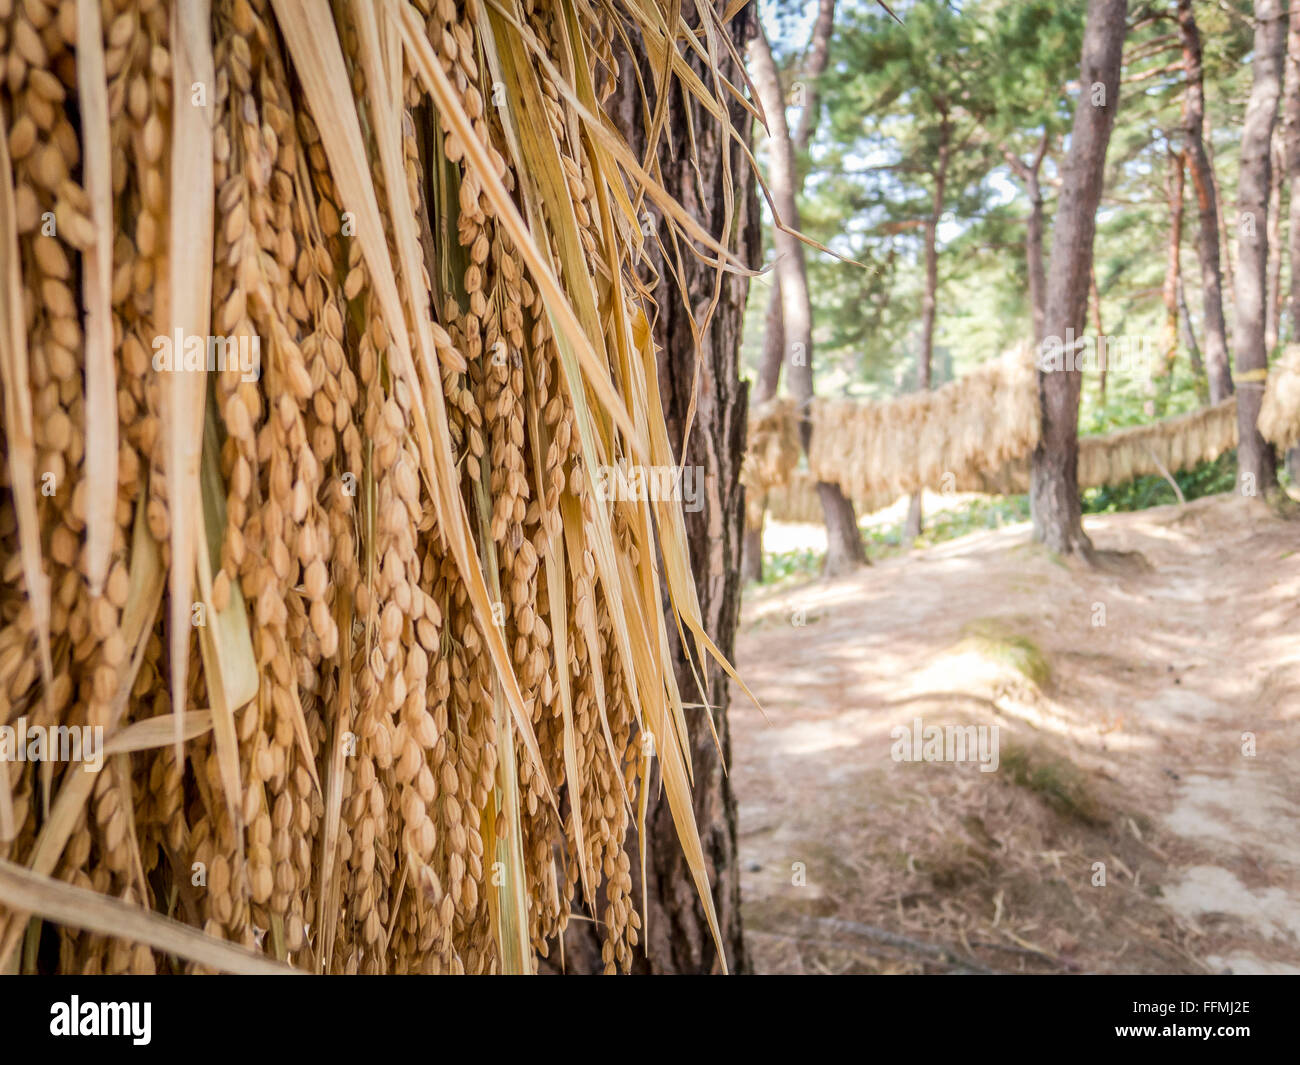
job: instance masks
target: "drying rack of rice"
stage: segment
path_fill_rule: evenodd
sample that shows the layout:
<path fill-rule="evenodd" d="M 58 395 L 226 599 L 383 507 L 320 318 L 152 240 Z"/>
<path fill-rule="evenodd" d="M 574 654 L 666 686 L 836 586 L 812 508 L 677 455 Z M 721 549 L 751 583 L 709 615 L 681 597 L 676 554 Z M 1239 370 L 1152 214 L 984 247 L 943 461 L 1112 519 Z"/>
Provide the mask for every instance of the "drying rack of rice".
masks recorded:
<path fill-rule="evenodd" d="M 761 520 L 764 498 L 770 490 L 786 485 L 797 469 L 800 453 L 794 402 L 786 398 L 775 398 L 753 408 L 749 413 L 747 447 L 740 477 L 746 488 L 746 523 L 754 528 Z"/>
<path fill-rule="evenodd" d="M 1026 346 L 985 363 L 964 377 L 932 391 L 912 393 L 887 402 L 867 403 L 850 400 L 814 400 L 812 411 L 813 431 L 808 467 L 815 480 L 836 482 L 851 497 L 898 496 L 941 484 L 946 473 L 960 481 L 1029 452 L 1038 438 L 1039 414 L 1032 353 Z"/>
<path fill-rule="evenodd" d="M 824 517 L 814 488 L 817 480 L 828 480 L 850 493 L 859 514 L 872 513 L 917 490 L 1005 495 L 1029 491 L 1029 457 L 1037 439 L 1037 421 L 1033 438 L 1005 432 L 997 438 L 1000 445 L 981 454 L 967 444 L 976 422 L 951 418 L 948 431 L 930 427 L 916 394 L 882 404 L 829 401 L 814 404 L 813 440 L 814 470 L 794 469 L 784 482 L 768 486 L 767 510 L 778 521 L 820 523 Z M 1237 446 L 1236 400 L 1232 397 L 1216 405 L 1148 424 L 1080 438 L 1078 466 L 1080 489 L 1123 483 L 1141 476 L 1174 474 L 1212 460 Z M 894 435 L 888 444 L 879 437 L 858 437 L 858 445 L 872 453 L 892 456 L 883 473 L 873 478 L 849 443 L 847 426 L 893 426 Z M 1264 428 L 1261 412 L 1261 430 L 1282 447 L 1300 437 L 1300 424 L 1282 421 L 1293 429 Z M 844 447 L 839 468 L 832 464 L 832 447 L 818 448 L 818 435 L 826 428 L 825 437 L 839 438 Z M 1300 378 L 1279 373 L 1269 379 L 1283 393 Z M 911 470 L 899 469 L 909 456 L 917 463 Z M 938 466 L 942 454 L 950 457 L 952 465 Z M 1021 419 L 1028 418 L 1017 403 L 1011 405 Z M 885 413 L 897 403 L 902 410 Z"/>
<path fill-rule="evenodd" d="M 1148 424 L 1126 428 L 1102 435 L 1081 437 L 1079 441 L 1078 478 L 1081 489 L 1124 483 L 1138 477 L 1177 473 L 1214 459 L 1237 446 L 1236 401 L 1232 397 L 1215 405 Z"/>
<path fill-rule="evenodd" d="M 752 526 L 761 515 L 764 495 L 778 520 L 797 520 L 794 514 L 820 514 L 820 507 L 807 502 L 816 480 L 838 484 L 862 512 L 870 512 L 921 488 L 955 487 L 959 491 L 976 491 L 984 476 L 1032 450 L 1039 433 L 1039 413 L 1031 350 L 1022 347 L 984 364 L 962 378 L 929 392 L 913 393 L 884 402 L 814 399 L 811 410 L 813 433 L 807 476 L 798 475 L 797 404 L 787 397 L 768 402 L 751 420 L 744 479 L 749 501 L 747 518 Z"/>
<path fill-rule="evenodd" d="M 728 110 L 671 50 L 686 47 L 717 67 L 716 34 L 687 26 L 673 5 L 531 0 L 339 0 L 0 0 L 0 383 L 4 397 L 0 495 L 0 855 L 0 971 L 530 972 L 575 912 L 599 921 L 607 969 L 628 966 L 640 935 L 631 871 L 654 763 L 713 934 L 718 933 L 691 803 L 685 718 L 665 635 L 670 626 L 692 634 L 698 654 L 716 653 L 701 625 L 679 504 L 601 499 L 592 471 L 618 461 L 673 466 L 658 390 L 649 295 L 634 273 L 644 247 L 642 205 L 652 202 L 674 239 L 729 267 L 735 262 L 646 172 L 600 111 L 618 76 L 611 42 L 631 34 L 672 78 L 658 92 L 693 97 L 724 124 Z M 70 761 L 30 759 L 32 736 L 58 727 Z"/>

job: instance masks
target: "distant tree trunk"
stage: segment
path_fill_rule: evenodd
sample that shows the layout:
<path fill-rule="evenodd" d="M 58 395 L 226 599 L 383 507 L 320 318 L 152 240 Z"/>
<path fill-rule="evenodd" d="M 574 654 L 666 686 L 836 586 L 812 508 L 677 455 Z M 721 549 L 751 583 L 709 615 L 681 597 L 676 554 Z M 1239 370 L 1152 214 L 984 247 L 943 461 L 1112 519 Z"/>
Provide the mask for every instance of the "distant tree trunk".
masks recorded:
<path fill-rule="evenodd" d="M 1203 326 L 1205 333 L 1205 359 L 1211 402 L 1217 403 L 1233 392 L 1223 305 L 1220 254 L 1220 233 L 1221 215 L 1213 169 L 1205 137 L 1205 110 L 1201 42 L 1191 0 L 1178 0 L 1177 11 L 1186 81 L 1183 99 L 1183 122 L 1186 140 L 1186 150 L 1198 202 L 1198 254 L 1201 269 L 1203 300 Z"/>
<path fill-rule="evenodd" d="M 1089 303 L 1093 320 L 1093 331 L 1099 345 L 1103 344 L 1104 332 L 1101 310 L 1101 301 L 1094 260 L 1089 269 Z M 1107 378 L 1107 368 L 1104 360 L 1099 360 L 1098 383 L 1099 400 L 1104 405 L 1106 400 Z"/>
<path fill-rule="evenodd" d="M 1076 109 L 1056 218 L 1047 283 L 1045 335 L 1064 339 L 1068 330 L 1082 333 L 1092 264 L 1096 212 L 1102 192 L 1106 152 L 1118 105 L 1122 49 L 1126 25 L 1127 0 L 1089 0 L 1082 52 L 1080 83 L 1081 93 Z M 1037 373 L 1043 429 L 1032 457 L 1030 495 L 1034 537 L 1056 553 L 1091 555 L 1092 545 L 1082 528 L 1078 476 L 1078 411 L 1081 377 L 1073 351 L 1066 351 L 1064 367 Z"/>
<path fill-rule="evenodd" d="M 1286 180 L 1289 186 L 1289 242 L 1290 284 L 1287 304 L 1288 334 L 1292 342 L 1300 341 L 1300 17 L 1291 17 L 1287 37 L 1284 84 L 1283 115 L 1283 155 Z"/>
<path fill-rule="evenodd" d="M 1218 238 L 1222 253 L 1222 263 L 1224 286 L 1227 292 L 1231 293 L 1235 292 L 1235 273 L 1234 260 L 1235 242 L 1231 240 L 1226 219 L 1226 203 L 1218 177 L 1210 118 L 1207 111 L 1204 120 L 1204 137 L 1211 181 L 1215 196 Z"/>
<path fill-rule="evenodd" d="M 1166 191 L 1170 213 L 1170 227 L 1168 243 L 1167 266 L 1163 290 L 1166 317 L 1164 333 L 1162 377 L 1156 400 L 1157 415 L 1163 418 L 1171 388 L 1178 347 L 1179 319 L 1178 293 L 1181 283 L 1180 262 L 1184 185 L 1184 159 L 1183 154 L 1170 148 L 1168 152 L 1169 170 L 1166 182 Z"/>
<path fill-rule="evenodd" d="M 1289 21 L 1286 50 L 1283 109 L 1283 156 L 1289 195 L 1289 240 L 1288 257 L 1290 272 L 1290 282 L 1287 302 L 1288 336 L 1291 342 L 1300 342 L 1300 15 L 1293 15 Z M 1300 479 L 1300 448 L 1292 447 L 1286 451 L 1285 466 L 1293 483 Z"/>
<path fill-rule="evenodd" d="M 1196 336 L 1185 293 L 1185 287 L 1180 275 L 1177 290 L 1177 296 L 1184 338 L 1189 352 L 1189 359 L 1193 373 L 1194 387 L 1200 404 L 1205 406 L 1209 401 L 1208 384 L 1201 352 Z"/>
<path fill-rule="evenodd" d="M 1265 331 L 1265 348 L 1270 358 L 1278 344 L 1280 312 L 1282 300 L 1280 290 L 1282 255 L 1281 228 L 1281 206 L 1285 169 L 1280 135 L 1276 127 L 1270 149 L 1270 188 L 1268 204 Z"/>
<path fill-rule="evenodd" d="M 1271 146 L 1281 88 L 1285 28 L 1280 0 L 1256 0 L 1252 86 L 1242 131 L 1240 175 L 1238 185 L 1239 219 L 1239 258 L 1236 282 L 1234 343 L 1238 390 L 1238 486 L 1247 494 L 1262 493 L 1276 484 L 1276 460 L 1272 447 L 1261 436 L 1256 425 L 1268 362 L 1266 343 L 1266 268 L 1268 253 L 1268 219 L 1271 173 Z"/>
<path fill-rule="evenodd" d="M 932 379 L 933 343 L 937 306 L 938 266 L 937 231 L 944 209 L 949 153 L 949 140 L 950 128 L 946 112 L 941 111 L 938 152 L 932 195 L 931 213 L 925 224 L 924 269 L 925 273 L 922 306 L 921 343 L 918 358 L 918 391 L 929 391 Z M 923 523 L 922 508 L 922 494 L 919 490 L 911 497 L 904 535 L 905 541 L 913 541 L 920 535 Z"/>
<path fill-rule="evenodd" d="M 818 13 L 807 54 L 803 75 L 807 82 L 798 126 L 794 136 L 794 147 L 799 158 L 807 151 L 818 123 L 819 111 L 819 79 L 824 74 L 829 58 L 830 39 L 833 27 L 836 0 L 820 0 Z M 751 402 L 754 407 L 776 396 L 785 346 L 782 318 L 780 282 L 778 276 L 773 283 L 765 318 L 765 336 L 762 362 Z M 762 515 L 757 527 L 745 530 L 742 554 L 742 581 L 760 581 L 762 577 Z M 796 158 L 796 198 L 802 192 L 806 171 Z"/>
<path fill-rule="evenodd" d="M 1036 344 L 1042 341 L 1045 310 L 1044 227 L 1043 200 L 1040 181 L 1041 167 L 1051 140 L 1049 132 L 1045 130 L 1032 163 L 1028 165 L 1004 146 L 1003 153 L 1013 170 L 1025 185 L 1030 207 L 1026 230 L 1025 245 L 1027 271 L 1033 327 L 1033 339 Z"/>
<path fill-rule="evenodd" d="M 651 264 L 661 281 L 655 330 L 660 394 L 671 442 L 680 445 L 693 399 L 697 405 L 681 464 L 702 466 L 706 472 L 703 509 L 684 515 L 704 627 L 724 654 L 732 656 L 740 600 L 739 561 L 743 513 L 739 473 L 745 445 L 746 395 L 739 373 L 739 349 L 748 281 L 731 273 L 724 278 L 717 307 L 699 341 L 699 362 L 687 309 L 703 306 L 714 297 L 715 270 L 689 254 L 682 257 L 684 294 L 667 287 L 670 273 L 655 249 Z M 722 762 L 731 758 L 726 674 L 709 662 L 707 699 L 699 689 L 675 628 L 670 625 L 668 636 L 676 677 L 687 711 L 694 776 L 693 804 L 729 969 L 745 973 L 749 966 L 741 928 L 735 796 Z M 657 153 L 664 186 L 711 234 L 731 234 L 739 261 L 756 266 L 760 258 L 761 232 L 753 175 L 741 146 L 723 136 L 706 111 L 674 87 L 669 126 L 678 130 L 688 128 L 687 108 L 700 160 L 712 164 L 696 172 L 682 138 L 671 147 L 666 136 Z M 669 805 L 652 780 L 647 825 L 646 909 L 649 923 L 633 971 L 649 973 L 711 973 L 719 970 L 717 952 L 676 836 Z M 642 99 L 631 71 L 638 68 L 645 85 L 653 85 L 658 70 L 619 47 L 616 57 L 625 75 L 605 107 L 639 159 L 647 150 L 641 118 Z M 567 972 L 600 972 L 603 967 L 598 926 L 592 921 L 572 921 L 564 939 L 564 959 Z M 741 55 L 755 23 L 753 6 L 741 8 L 724 28 Z M 730 121 L 743 140 L 749 140 L 749 112 L 731 100 Z M 744 80 L 737 63 L 725 57 L 719 73 L 736 85 Z M 709 78 L 708 66 L 695 56 L 687 60 L 701 77 Z M 735 214 L 728 220 L 725 206 L 729 177 Z M 709 704 L 718 744 L 704 719 Z M 553 950 L 547 968 L 558 968 L 561 955 Z M 687 4 L 682 16 L 694 22 L 695 10 Z M 720 162 L 724 152 L 730 156 L 730 175 Z M 726 0 L 715 0 L 718 15 L 726 9 Z M 640 870 L 634 861 L 633 882 L 639 884 Z"/>
<path fill-rule="evenodd" d="M 777 226 L 774 235 L 786 346 L 790 354 L 788 377 L 789 392 L 799 405 L 799 436 L 805 455 L 810 451 L 812 428 L 810 410 L 813 396 L 812 351 L 812 317 L 803 244 L 797 237 Z M 783 97 L 770 46 L 760 24 L 750 45 L 750 73 L 768 123 L 770 138 L 768 182 L 776 208 L 785 225 L 798 229 L 799 216 L 795 191 L 795 155 L 786 120 Z M 828 542 L 824 573 L 831 575 L 841 574 L 865 563 L 865 552 L 852 504 L 834 483 L 818 482 L 817 491 L 823 510 Z"/>
<path fill-rule="evenodd" d="M 1027 228 L 1026 243 L 1027 266 L 1033 319 L 1035 343 L 1042 340 L 1045 318 L 1046 283 L 1044 257 L 1044 208 L 1039 176 L 1040 169 L 1050 138 L 1045 132 L 1040 148 L 1027 179 L 1027 190 L 1030 202 L 1030 213 Z"/>
<path fill-rule="evenodd" d="M 764 344 L 757 377 L 750 396 L 751 413 L 776 395 L 785 346 L 779 280 L 774 278 L 765 318 Z M 762 581 L 762 543 L 763 513 L 767 507 L 764 497 L 757 526 L 753 528 L 745 527 L 742 549 L 742 582 Z"/>
<path fill-rule="evenodd" d="M 806 153 L 818 125 L 819 113 L 819 80 L 825 72 L 829 59 L 829 49 L 834 20 L 836 0 L 819 0 L 819 7 L 802 74 L 805 81 L 804 105 L 801 111 L 798 125 L 794 133 L 794 148 L 799 155 Z M 806 174 L 803 166 L 799 166 L 797 173 L 797 192 L 801 192 Z"/>

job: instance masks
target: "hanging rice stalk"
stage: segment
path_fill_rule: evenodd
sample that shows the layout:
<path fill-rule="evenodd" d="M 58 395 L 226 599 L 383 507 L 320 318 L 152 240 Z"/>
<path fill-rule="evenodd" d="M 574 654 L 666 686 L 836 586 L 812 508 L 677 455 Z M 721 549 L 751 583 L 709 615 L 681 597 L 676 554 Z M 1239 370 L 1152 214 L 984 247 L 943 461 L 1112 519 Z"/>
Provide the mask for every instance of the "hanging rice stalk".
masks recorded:
<path fill-rule="evenodd" d="M 644 39 L 667 78 L 725 126 L 729 110 L 676 54 L 699 45 L 676 5 L 488 0 L 309 3 L 305 0 L 0 0 L 0 384 L 4 392 L 0 516 L 0 972 L 55 956 L 60 972 L 263 971 L 285 965 L 316 972 L 532 972 L 576 913 L 599 922 L 607 971 L 629 967 L 642 929 L 632 880 L 633 810 L 643 810 L 655 763 L 704 912 L 718 935 L 690 794 L 689 742 L 666 633 L 675 626 L 711 655 L 692 585 L 679 503 L 602 497 L 598 469 L 624 461 L 671 465 L 649 326 L 656 311 L 634 273 L 642 254 L 641 202 L 654 202 L 680 246 L 736 270 L 725 248 L 662 190 L 601 114 L 615 36 Z M 66 760 L 21 757 L 17 738 L 56 725 L 86 739 Z M 644 116 L 653 139 L 671 134 L 659 107 Z"/>

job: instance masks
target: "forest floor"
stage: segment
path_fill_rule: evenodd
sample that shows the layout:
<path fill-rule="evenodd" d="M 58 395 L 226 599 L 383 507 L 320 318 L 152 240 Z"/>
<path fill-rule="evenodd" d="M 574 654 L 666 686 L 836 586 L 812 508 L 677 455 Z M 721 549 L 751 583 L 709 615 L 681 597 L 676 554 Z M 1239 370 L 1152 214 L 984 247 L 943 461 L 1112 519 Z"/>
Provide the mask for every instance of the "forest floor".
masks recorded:
<path fill-rule="evenodd" d="M 879 563 L 846 578 L 748 594 L 738 639 L 737 666 L 766 712 L 766 719 L 740 691 L 733 691 L 731 771 L 738 796 L 743 906 L 750 960 L 759 972 L 1300 972 L 1300 550 L 1300 523 L 1284 521 L 1236 497 L 1214 496 L 1183 505 L 1084 519 L 1104 566 L 1067 565 L 1031 543 L 1027 524 L 981 533 Z M 982 771 L 973 748 L 963 761 L 895 760 L 890 751 L 926 752 L 890 730 L 935 726 L 996 726 L 997 771 Z"/>

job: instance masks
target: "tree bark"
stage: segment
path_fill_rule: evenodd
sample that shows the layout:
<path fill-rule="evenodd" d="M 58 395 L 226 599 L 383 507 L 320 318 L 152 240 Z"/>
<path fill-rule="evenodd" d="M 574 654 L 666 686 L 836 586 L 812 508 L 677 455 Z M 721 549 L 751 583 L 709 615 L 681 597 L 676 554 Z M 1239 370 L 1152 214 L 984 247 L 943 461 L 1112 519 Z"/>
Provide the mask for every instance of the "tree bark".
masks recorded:
<path fill-rule="evenodd" d="M 1266 269 L 1268 254 L 1268 219 L 1271 178 L 1271 147 L 1279 100 L 1286 28 L 1280 0 L 1256 0 L 1252 86 L 1242 130 L 1238 204 L 1239 251 L 1236 284 L 1234 344 L 1238 390 L 1238 487 L 1247 495 L 1263 493 L 1276 483 L 1276 460 L 1272 447 L 1261 436 L 1256 425 L 1268 362 L 1266 342 Z"/>
<path fill-rule="evenodd" d="M 1106 152 L 1117 109 L 1128 0 L 1089 0 L 1081 61 L 1081 94 L 1076 108 L 1069 152 L 1066 160 L 1048 271 L 1045 328 L 1046 337 L 1066 338 L 1069 330 L 1082 333 L 1092 266 L 1095 216 L 1102 192 Z M 1032 457 L 1030 495 L 1035 538 L 1056 553 L 1091 555 L 1092 545 L 1082 528 L 1078 476 L 1078 411 L 1081 376 L 1072 352 L 1066 351 L 1060 369 L 1040 366 L 1038 381 L 1042 422 L 1041 436 Z M 1097 86 L 1104 92 L 1104 98 L 1096 98 Z"/>
<path fill-rule="evenodd" d="M 794 139 L 794 148 L 799 158 L 807 151 L 818 123 L 819 111 L 819 81 L 828 64 L 830 39 L 833 27 L 836 0 L 820 0 L 818 13 L 809 46 L 803 76 L 806 80 L 804 102 Z M 754 407 L 774 397 L 777 392 L 785 345 L 779 277 L 774 279 L 765 318 L 766 329 L 762 361 L 751 401 Z M 760 516 L 758 528 L 745 530 L 742 554 L 742 579 L 746 581 L 762 581 L 762 520 Z M 802 165 L 797 165 L 795 197 L 802 193 L 806 172 Z M 837 516 L 842 517 L 842 508 L 837 508 Z"/>
<path fill-rule="evenodd" d="M 812 317 L 803 244 L 798 237 L 777 226 L 774 233 L 777 276 L 780 282 L 783 324 L 789 357 L 788 388 L 799 405 L 798 431 L 803 452 L 809 454 L 812 432 L 810 409 L 813 396 L 812 353 Z M 800 224 L 795 189 L 795 154 L 789 131 L 777 72 L 768 41 L 759 25 L 750 46 L 750 75 L 766 117 L 770 136 L 768 181 L 777 213 L 784 224 L 796 230 Z M 865 563 L 865 551 L 851 503 L 836 485 L 822 482 L 817 485 L 826 524 L 828 543 L 823 573 L 829 576 L 847 572 Z"/>
<path fill-rule="evenodd" d="M 819 80 L 825 72 L 829 59 L 829 49 L 834 20 L 836 0 L 819 0 L 819 8 L 808 50 L 803 76 L 806 80 L 804 104 L 794 136 L 794 148 L 799 155 L 806 153 L 818 124 L 819 114 Z M 806 174 L 801 166 L 798 171 L 796 193 L 802 192 Z"/>
<path fill-rule="evenodd" d="M 1270 357 L 1275 350 L 1278 342 L 1280 313 L 1282 300 L 1280 290 L 1282 256 L 1281 237 L 1281 213 L 1282 191 L 1285 171 L 1280 137 L 1276 128 L 1270 150 L 1270 187 L 1268 205 L 1265 328 L 1265 349 Z"/>
<path fill-rule="evenodd" d="M 1283 91 L 1283 156 L 1289 196 L 1289 246 L 1290 284 L 1287 302 L 1288 336 L 1292 343 L 1300 341 L 1300 17 L 1293 16 L 1289 21 Z M 1286 451 L 1284 461 L 1286 469 L 1293 483 L 1300 479 L 1300 448 L 1292 447 Z"/>
<path fill-rule="evenodd" d="M 931 388 L 933 343 L 937 306 L 938 269 L 937 230 L 944 207 L 948 165 L 950 128 L 947 113 L 941 110 L 937 164 L 933 176 L 932 202 L 930 216 L 926 219 L 924 235 L 924 286 L 922 302 L 921 340 L 918 356 L 918 391 L 927 391 Z M 909 543 L 919 537 L 923 525 L 922 494 L 919 490 L 911 498 L 903 537 Z"/>
<path fill-rule="evenodd" d="M 764 344 L 757 376 L 750 397 L 751 410 L 755 410 L 776 395 L 785 345 L 779 279 L 774 279 L 765 317 Z M 747 523 L 743 538 L 741 569 L 743 582 L 762 581 L 762 536 L 763 518 L 760 514 L 757 527 L 751 529 Z M 765 513 L 766 502 L 764 498 L 762 508 Z"/>
<path fill-rule="evenodd" d="M 1186 299 L 1184 285 L 1180 275 L 1177 290 L 1177 297 L 1183 333 L 1189 354 L 1189 359 L 1193 373 L 1194 388 L 1200 405 L 1209 403 L 1208 383 L 1206 379 L 1204 364 Z"/>
<path fill-rule="evenodd" d="M 1181 284 L 1180 262 L 1184 185 L 1184 156 L 1170 147 L 1168 152 L 1169 170 L 1166 182 L 1166 191 L 1170 214 L 1170 226 L 1167 250 L 1167 264 L 1163 293 L 1166 315 L 1160 385 L 1156 399 L 1157 416 L 1163 418 L 1172 386 L 1173 373 L 1178 349 L 1179 321 L 1178 293 Z"/>
<path fill-rule="evenodd" d="M 1095 262 L 1090 265 L 1089 274 L 1089 304 L 1093 320 L 1093 331 L 1099 346 L 1105 337 L 1101 311 L 1101 298 L 1096 276 Z M 1098 375 L 1098 390 L 1100 402 L 1104 405 L 1106 401 L 1107 381 L 1107 371 L 1105 361 L 1100 361 Z"/>
<path fill-rule="evenodd" d="M 1290 21 L 1287 38 L 1284 84 L 1283 115 L 1283 154 L 1286 180 L 1289 187 L 1289 243 L 1290 283 L 1287 304 L 1288 334 L 1292 342 L 1300 340 L 1300 17 L 1293 17 Z"/>
<path fill-rule="evenodd" d="M 1027 220 L 1025 243 L 1026 260 L 1033 328 L 1033 340 L 1036 345 L 1042 341 L 1045 312 L 1046 284 L 1044 261 L 1044 205 L 1040 182 L 1041 168 L 1051 141 L 1050 133 L 1045 129 L 1031 165 L 1027 164 L 1007 148 L 1002 149 L 1005 158 L 1025 186 L 1030 205 L 1030 213 Z"/>
<path fill-rule="evenodd" d="M 1205 111 L 1201 41 L 1191 0 L 1178 0 L 1177 11 L 1186 82 L 1183 99 L 1183 120 L 1187 154 L 1198 204 L 1198 253 L 1202 278 L 1205 360 L 1211 403 L 1217 403 L 1233 392 L 1223 305 L 1220 254 L 1220 212 L 1215 178 L 1205 139 Z"/>
<path fill-rule="evenodd" d="M 649 267 L 659 279 L 654 333 L 660 389 L 670 440 L 680 447 L 693 397 L 696 405 L 681 464 L 705 468 L 704 508 L 684 515 L 702 618 L 708 633 L 725 655 L 732 657 L 740 599 L 739 558 L 744 517 L 739 474 L 745 446 L 746 391 L 739 375 L 739 353 L 748 280 L 731 273 L 724 275 L 717 307 L 699 339 L 698 363 L 688 310 L 707 306 L 714 294 L 716 271 L 687 251 L 682 257 L 684 300 L 655 246 Z M 693 803 L 728 966 L 733 973 L 749 969 L 741 928 L 736 801 L 722 762 L 730 759 L 729 690 L 724 673 L 709 660 L 707 696 L 699 690 L 675 626 L 667 632 L 676 677 L 686 709 L 694 771 Z M 714 119 L 674 85 L 668 128 L 692 131 L 702 165 L 697 173 L 684 137 L 672 146 L 666 138 L 657 151 L 663 186 L 712 234 L 731 234 L 739 260 L 755 266 L 760 258 L 761 229 L 753 175 L 739 144 L 723 137 Z M 633 971 L 648 973 L 708 973 L 720 970 L 717 952 L 676 835 L 668 804 L 654 779 L 648 785 L 645 951 L 638 951 Z M 658 74 L 646 60 L 615 46 L 622 77 L 605 107 L 639 159 L 645 152 L 641 97 L 632 69 L 639 67 L 644 84 L 651 87 Z M 600 938 L 594 921 L 572 921 L 564 940 L 566 972 L 601 972 Z M 755 24 L 752 6 L 740 9 L 724 27 L 740 55 Z M 750 135 L 750 116 L 733 100 L 727 101 L 731 123 L 746 143 Z M 720 75 L 739 85 L 744 75 L 724 48 Z M 713 75 L 698 57 L 688 52 L 690 66 L 709 84 Z M 683 18 L 693 25 L 699 18 L 693 3 L 683 5 Z M 719 745 L 714 742 L 702 704 L 710 705 Z M 735 213 L 728 219 L 725 203 L 728 180 Z M 715 0 L 716 13 L 725 11 L 725 0 Z M 558 966 L 559 951 L 552 951 L 550 966 Z M 640 883 L 640 868 L 633 867 L 633 883 Z M 730 174 L 720 161 L 729 154 Z"/>

